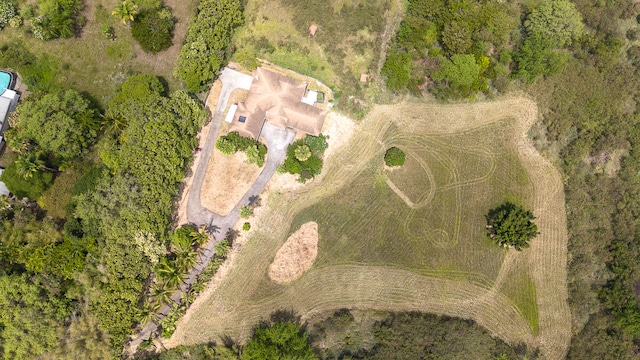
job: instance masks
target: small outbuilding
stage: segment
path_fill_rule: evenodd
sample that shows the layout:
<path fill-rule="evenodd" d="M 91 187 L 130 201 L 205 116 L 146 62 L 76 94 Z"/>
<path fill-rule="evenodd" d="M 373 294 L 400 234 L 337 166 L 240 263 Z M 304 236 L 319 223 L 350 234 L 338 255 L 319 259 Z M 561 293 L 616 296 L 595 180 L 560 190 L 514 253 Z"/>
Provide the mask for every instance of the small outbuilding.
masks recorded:
<path fill-rule="evenodd" d="M 316 32 L 318 28 L 317 25 L 313 25 L 313 23 L 309 28 L 309 32 L 310 36 L 315 36 Z"/>

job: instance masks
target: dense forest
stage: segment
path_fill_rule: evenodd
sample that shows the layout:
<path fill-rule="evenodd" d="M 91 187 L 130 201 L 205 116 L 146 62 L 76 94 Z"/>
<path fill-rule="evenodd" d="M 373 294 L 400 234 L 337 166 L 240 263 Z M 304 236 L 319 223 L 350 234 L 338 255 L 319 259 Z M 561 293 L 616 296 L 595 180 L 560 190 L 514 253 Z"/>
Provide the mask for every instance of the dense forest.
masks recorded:
<path fill-rule="evenodd" d="M 169 92 L 165 80 L 154 75 L 130 72 L 102 106 L 90 94 L 70 88 L 59 74 L 68 65 L 56 63 L 50 56 L 34 52 L 21 40 L 11 40 L 0 46 L 0 64 L 19 73 L 29 92 L 10 119 L 12 128 L 4 134 L 10 150 L 2 156 L 7 167 L 1 178 L 14 195 L 0 202 L 0 351 L 4 359 L 32 359 L 37 357 L 98 359 L 118 357 L 126 339 L 140 326 L 152 320 L 155 311 L 165 304 L 195 263 L 201 247 L 208 239 L 205 230 L 188 226 L 175 229 L 172 220 L 180 184 L 192 160 L 198 132 L 209 116 L 201 102 L 191 93 L 181 90 Z M 2 0 L 0 9 L 13 23 L 0 19 L 0 26 L 25 27 L 25 33 L 39 41 L 80 36 L 86 20 L 82 14 L 84 2 L 76 0 L 43 0 L 34 5 Z M 197 27 L 221 8 L 231 10 L 216 18 L 223 24 L 218 31 L 228 39 L 198 47 L 203 57 L 218 56 L 218 63 L 199 64 L 197 59 L 180 60 L 176 71 L 179 75 L 182 67 L 210 68 L 184 80 L 204 84 L 210 82 L 227 57 L 225 53 L 233 27 L 241 22 L 240 2 L 231 0 L 201 1 L 184 48 L 191 49 L 204 30 Z M 131 29 L 133 37 L 145 51 L 156 53 L 170 45 L 173 20 L 170 9 L 158 1 L 125 1 L 113 10 L 113 16 Z M 182 303 L 187 304 L 204 286 L 228 251 L 228 242 L 218 245 L 218 256 L 196 281 Z M 163 335 L 174 331 L 178 315 L 169 315 L 162 325 Z M 104 42 L 113 41 L 113 29 L 104 28 Z"/>
<path fill-rule="evenodd" d="M 542 123 L 531 132 L 538 148 L 552 158 L 557 158 L 559 166 L 564 173 L 569 232 L 569 278 L 574 337 L 569 355 L 570 359 L 620 359 L 633 357 L 639 350 L 636 342 L 640 337 L 639 282 L 638 264 L 640 252 L 638 230 L 640 184 L 638 180 L 640 126 L 640 82 L 634 80 L 640 73 L 639 50 L 640 6 L 631 0 L 615 1 L 559 0 L 543 2 L 508 2 L 424 0 L 411 0 L 407 13 L 391 46 L 383 70 L 389 89 L 417 94 L 428 92 L 443 100 L 490 97 L 513 90 L 524 91 L 536 99 L 542 114 Z"/>

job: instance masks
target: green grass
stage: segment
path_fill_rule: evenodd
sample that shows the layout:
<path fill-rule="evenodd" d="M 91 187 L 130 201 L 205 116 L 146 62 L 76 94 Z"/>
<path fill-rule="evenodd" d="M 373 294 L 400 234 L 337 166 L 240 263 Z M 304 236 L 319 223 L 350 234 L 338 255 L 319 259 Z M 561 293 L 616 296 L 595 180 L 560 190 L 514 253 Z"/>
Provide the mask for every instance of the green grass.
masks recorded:
<path fill-rule="evenodd" d="M 524 318 L 529 324 L 534 335 L 538 335 L 539 331 L 538 312 L 536 297 L 536 289 L 525 259 L 521 256 L 514 265 L 501 288 L 501 292 L 508 297 L 519 310 Z"/>
<path fill-rule="evenodd" d="M 382 171 L 382 160 L 376 157 L 368 165 L 365 170 L 342 191 L 305 210 L 296 217 L 291 232 L 304 222 L 314 220 L 319 223 L 321 241 L 316 266 L 326 266 L 339 263 L 391 264 L 420 273 L 438 273 L 444 276 L 451 271 L 455 277 L 459 273 L 479 274 L 489 281 L 496 276 L 502 261 L 503 251 L 486 240 L 484 231 L 485 215 L 488 209 L 504 200 L 506 193 L 524 202 L 531 201 L 531 183 L 518 184 L 516 178 L 526 176 L 526 170 L 520 165 L 514 152 L 507 146 L 508 140 L 501 132 L 499 124 L 462 135 L 444 136 L 419 136 L 392 130 L 387 139 L 387 144 L 398 147 L 408 152 L 410 162 L 398 170 L 388 173 Z M 385 183 L 383 177 L 387 177 L 419 207 L 412 209 Z M 428 202 L 430 190 L 435 188 L 433 198 Z M 343 238 L 349 241 L 342 243 Z"/>
<path fill-rule="evenodd" d="M 174 58 L 174 53 L 170 51 L 162 52 L 154 56 L 143 53 L 136 45 L 131 35 L 130 28 L 121 24 L 116 18 L 109 14 L 116 3 L 111 0 L 86 0 L 83 14 L 88 20 L 77 37 L 66 39 L 47 41 L 38 40 L 28 33 L 26 24 L 19 28 L 5 27 L 0 33 L 0 46 L 15 40 L 23 41 L 29 51 L 38 57 L 45 57 L 55 72 L 55 79 L 57 87 L 72 87 L 91 96 L 99 105 L 104 106 L 117 87 L 128 75 L 136 73 L 148 73 L 164 77 L 172 91 L 182 86 L 172 75 Z M 184 1 L 172 13 L 181 21 L 187 23 L 197 1 Z M 112 26 L 116 37 L 114 41 L 105 38 L 102 33 L 102 25 Z M 11 64 L 0 64 L 5 67 L 11 67 Z"/>
<path fill-rule="evenodd" d="M 381 49 L 381 34 L 386 23 L 385 12 L 390 6 L 388 1 L 316 1 L 310 2 L 287 0 L 249 0 L 245 7 L 246 25 L 239 30 L 234 41 L 238 48 L 253 52 L 259 57 L 281 66 L 318 79 L 330 87 L 338 94 L 344 93 L 361 100 L 365 100 L 367 87 L 359 82 L 360 73 L 374 73 Z M 338 107 L 347 111 L 358 111 L 354 107 L 364 106 L 359 102 L 350 102 L 346 101 L 338 101 Z M 319 27 L 314 37 L 309 36 L 309 27 L 313 24 Z"/>
<path fill-rule="evenodd" d="M 317 221 L 320 239 L 315 269 L 342 264 L 360 264 L 397 267 L 423 275 L 468 281 L 489 288 L 500 270 L 505 251 L 486 239 L 484 217 L 488 210 L 507 199 L 527 204 L 532 201 L 533 189 L 526 170 L 519 161 L 508 131 L 503 131 L 514 121 L 506 120 L 461 134 L 447 135 L 417 135 L 393 126 L 385 133 L 384 146 L 396 146 L 407 153 L 407 161 L 403 167 L 390 172 L 383 169 L 384 148 L 340 191 L 301 211 L 294 217 L 288 235 L 297 230 L 304 222 Z M 533 283 L 526 277 L 514 277 L 512 287 L 532 290 L 525 296 L 512 291 L 507 294 L 525 316 L 533 328 L 537 328 L 537 315 L 535 305 L 535 291 L 528 288 Z M 264 279 L 253 300 L 278 292 L 278 287 L 268 279 Z M 416 208 L 409 207 L 386 183 L 388 178 L 414 203 Z"/>

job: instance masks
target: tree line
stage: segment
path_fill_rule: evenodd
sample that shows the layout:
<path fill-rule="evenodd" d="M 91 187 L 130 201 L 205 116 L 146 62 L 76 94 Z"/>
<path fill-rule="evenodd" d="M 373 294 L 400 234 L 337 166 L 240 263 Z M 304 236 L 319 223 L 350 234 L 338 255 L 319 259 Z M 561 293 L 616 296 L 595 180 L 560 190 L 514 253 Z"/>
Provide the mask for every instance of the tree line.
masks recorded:
<path fill-rule="evenodd" d="M 2 357 L 8 359 L 29 359 L 41 356 L 57 358 L 111 358 L 120 353 L 122 344 L 136 328 L 153 319 L 154 310 L 169 302 L 167 298 L 183 281 L 183 276 L 194 266 L 199 252 L 209 239 L 208 230 L 189 227 L 174 229 L 172 223 L 175 200 L 197 144 L 197 133 L 208 117 L 202 103 L 190 93 L 180 90 L 169 94 L 161 78 L 145 74 L 132 74 L 123 81 L 104 108 L 100 108 L 89 94 L 80 93 L 58 81 L 56 68 L 45 56 L 35 55 L 21 43 L 16 42 L 0 48 L 0 60 L 21 74 L 31 93 L 24 97 L 10 120 L 13 128 L 5 134 L 11 151 L 4 156 L 9 165 L 1 177 L 15 196 L 0 198 L 0 336 Z M 242 20 L 238 1 L 202 1 L 197 16 L 235 25 L 216 27 L 217 34 L 230 40 L 230 32 Z M 219 255 L 198 278 L 183 300 L 186 305 L 200 292 L 224 259 L 230 243 L 224 242 L 217 247 Z M 163 333 L 170 334 L 184 308 L 180 307 L 162 325 Z M 220 61 L 206 65 L 213 74 L 225 63 L 224 55 Z M 217 54 L 229 45 L 228 40 L 209 50 Z M 198 79 L 198 89 L 213 79 L 213 75 Z M 189 31 L 194 40 L 202 37 L 201 28 Z M 220 16 L 220 9 L 236 9 Z M 43 11 L 44 0 L 36 10 Z"/>

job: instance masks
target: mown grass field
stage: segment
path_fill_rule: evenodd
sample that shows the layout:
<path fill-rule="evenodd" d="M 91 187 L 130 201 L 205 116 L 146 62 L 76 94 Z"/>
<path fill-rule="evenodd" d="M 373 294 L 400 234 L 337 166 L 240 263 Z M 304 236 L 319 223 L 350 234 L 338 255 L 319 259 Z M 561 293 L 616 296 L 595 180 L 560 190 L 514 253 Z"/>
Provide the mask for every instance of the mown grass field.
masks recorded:
<path fill-rule="evenodd" d="M 333 89 L 338 99 L 338 106 L 358 116 L 364 115 L 366 101 L 377 88 L 373 85 L 360 82 L 360 74 L 377 75 L 382 64 L 382 48 L 401 19 L 403 4 L 397 0 L 351 1 L 335 0 L 310 2 L 290 0 L 248 0 L 245 6 L 245 25 L 238 30 L 234 42 L 237 48 L 236 59 L 240 60 L 243 54 L 251 54 L 275 64 L 318 79 Z M 317 25 L 316 36 L 310 36 L 308 28 L 312 25 Z"/>
<path fill-rule="evenodd" d="M 92 96 L 97 103 L 104 106 L 119 84 L 129 75 L 139 73 L 147 73 L 161 76 L 173 91 L 181 87 L 180 83 L 172 75 L 174 64 L 185 36 L 189 20 L 195 9 L 197 1 L 164 0 L 164 4 L 171 7 L 173 15 L 177 20 L 172 47 L 155 55 L 145 53 L 131 36 L 130 27 L 124 25 L 110 13 L 118 2 L 113 0 L 87 0 L 82 13 L 87 22 L 82 28 L 77 37 L 47 41 L 37 39 L 27 32 L 27 25 L 17 28 L 5 27 L 0 33 L 0 46 L 15 41 L 23 41 L 30 52 L 39 57 L 45 57 L 55 73 L 57 84 L 61 87 L 70 87 Z M 115 33 L 115 40 L 108 40 L 102 33 L 102 25 L 112 26 Z M 0 63 L 0 67 L 8 65 Z"/>
<path fill-rule="evenodd" d="M 537 116 L 535 104 L 525 99 L 514 98 L 496 102 L 455 105 L 442 105 L 416 102 L 390 106 L 378 106 L 359 124 L 352 139 L 326 161 L 323 176 L 297 191 L 271 192 L 266 202 L 268 207 L 259 218 L 252 220 L 253 234 L 235 256 L 228 274 L 207 297 L 199 299 L 183 320 L 169 346 L 218 340 L 225 335 L 244 342 L 256 323 L 278 309 L 291 309 L 306 318 L 343 307 L 380 310 L 416 310 L 471 318 L 510 343 L 524 342 L 540 349 L 549 358 L 563 358 L 571 335 L 566 293 L 566 223 L 561 179 L 557 171 L 531 148 L 525 134 Z M 484 216 L 488 209 L 505 200 L 520 201 L 534 210 L 541 233 L 529 249 L 520 252 L 496 248 L 484 236 Z M 299 279 L 286 286 L 276 284 L 267 277 L 267 269 L 277 250 L 300 225 L 308 220 L 319 223 L 318 257 L 313 267 Z M 406 149 L 409 158 L 403 169 L 391 172 L 384 169 L 382 157 L 389 145 Z"/>

